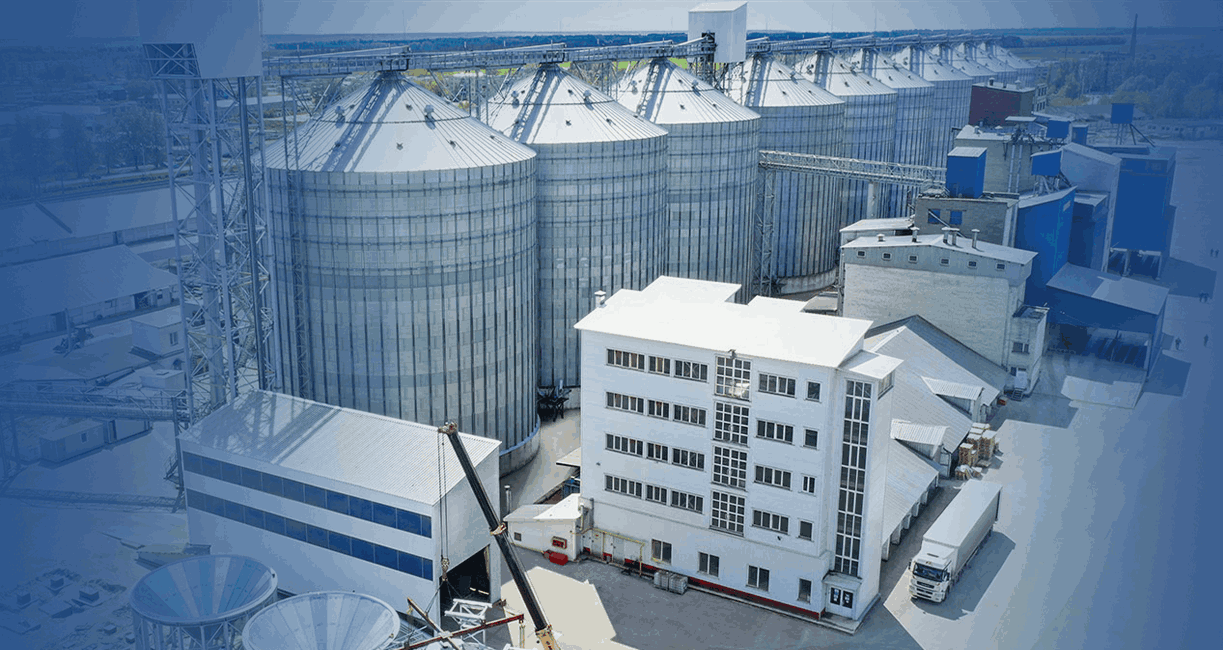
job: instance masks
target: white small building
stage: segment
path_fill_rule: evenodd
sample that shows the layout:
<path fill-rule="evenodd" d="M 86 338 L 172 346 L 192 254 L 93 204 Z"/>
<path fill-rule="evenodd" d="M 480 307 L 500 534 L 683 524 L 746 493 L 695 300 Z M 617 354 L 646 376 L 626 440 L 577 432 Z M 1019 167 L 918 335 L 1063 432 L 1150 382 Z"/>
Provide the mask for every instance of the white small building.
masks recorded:
<path fill-rule="evenodd" d="M 542 553 L 557 553 L 565 556 L 568 561 L 576 560 L 580 549 L 580 538 L 588 520 L 589 504 L 583 504 L 580 494 L 574 493 L 554 504 L 530 504 L 519 507 L 504 518 L 512 543 L 523 548 Z"/>
<path fill-rule="evenodd" d="M 434 425 L 419 424 L 264 391 L 252 391 L 208 415 L 182 435 L 181 444 L 190 543 L 211 545 L 213 553 L 238 553 L 259 559 L 277 572 L 282 589 L 297 594 L 323 590 L 356 591 L 382 599 L 407 613 L 409 597 L 437 621 L 455 592 L 442 584 L 443 572 L 461 597 L 492 602 L 500 599 L 501 559 L 486 521 L 450 444 Z M 499 441 L 463 434 L 461 438 L 487 494 L 497 495 Z"/>
<path fill-rule="evenodd" d="M 40 437 L 40 454 L 43 460 L 59 463 L 102 447 L 106 444 L 109 431 L 109 422 L 93 420 L 79 420 L 65 425 Z"/>
<path fill-rule="evenodd" d="M 183 349 L 182 337 L 183 327 L 180 308 L 170 308 L 131 318 L 132 344 L 134 348 L 158 357 L 164 357 L 180 353 Z"/>
<path fill-rule="evenodd" d="M 592 530 L 583 535 L 583 551 L 648 570 L 662 569 L 688 577 L 690 583 L 808 616 L 836 615 L 859 620 L 878 598 L 881 552 L 892 530 L 885 530 L 884 510 L 890 436 L 892 376 L 901 361 L 863 349 L 868 321 L 804 313 L 802 302 L 757 297 L 747 305 L 731 303 L 738 285 L 661 277 L 641 291 L 621 290 L 580 321 L 583 378 L 581 448 L 582 497 L 591 503 Z"/>

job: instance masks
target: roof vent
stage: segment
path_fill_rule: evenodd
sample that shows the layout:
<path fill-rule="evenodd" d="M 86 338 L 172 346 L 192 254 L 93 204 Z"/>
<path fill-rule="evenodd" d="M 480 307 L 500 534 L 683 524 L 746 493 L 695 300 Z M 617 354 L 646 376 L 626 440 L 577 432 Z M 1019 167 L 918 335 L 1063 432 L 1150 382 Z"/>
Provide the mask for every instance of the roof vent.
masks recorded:
<path fill-rule="evenodd" d="M 399 142 L 400 143 L 396 143 L 397 149 L 402 150 L 403 148 L 403 143 Z"/>
<path fill-rule="evenodd" d="M 567 126 L 571 126 L 571 121 L 567 119 L 566 118 L 565 123 Z"/>
<path fill-rule="evenodd" d="M 601 290 L 597 290 L 594 294 L 595 299 L 597 308 L 602 308 L 605 306 L 605 302 L 607 295 L 605 291 Z"/>
<path fill-rule="evenodd" d="M 911 229 L 911 241 L 915 243 L 918 242 L 918 237 L 921 229 L 917 226 L 913 226 Z"/>
<path fill-rule="evenodd" d="M 583 99 L 587 101 L 589 101 L 591 97 L 591 90 L 588 89 L 583 91 Z"/>
<path fill-rule="evenodd" d="M 991 87 L 995 85 L 995 78 L 991 77 L 988 82 Z"/>
<path fill-rule="evenodd" d="M 680 102 L 679 107 L 682 110 L 686 109 L 685 105 L 681 103 Z"/>
<path fill-rule="evenodd" d="M 958 246 L 958 240 L 959 228 L 951 228 L 951 246 Z"/>
<path fill-rule="evenodd" d="M 949 236 L 951 228 L 946 226 L 942 228 L 943 237 L 943 241 L 944 245 L 949 243 Z"/>
<path fill-rule="evenodd" d="M 432 104 L 427 104 L 424 108 L 424 114 L 428 117 L 432 117 L 435 109 Z"/>
<path fill-rule="evenodd" d="M 452 146 L 457 146 L 457 144 L 455 140 L 448 140 L 448 143 Z"/>
<path fill-rule="evenodd" d="M 638 85 L 636 80 L 632 80 L 631 83 L 630 92 L 634 94 L 638 93 Z"/>
<path fill-rule="evenodd" d="M 885 235 L 882 233 L 878 233 L 877 236 L 877 241 L 881 243 L 885 241 Z"/>
<path fill-rule="evenodd" d="M 405 103 L 405 108 L 408 110 L 412 110 L 413 108 L 412 104 L 410 103 Z"/>
<path fill-rule="evenodd" d="M 975 228 L 971 230 L 972 234 L 972 249 L 978 249 L 978 238 L 980 230 Z"/>
<path fill-rule="evenodd" d="M 606 122 L 609 124 L 613 124 L 613 120 L 610 118 L 606 118 Z"/>

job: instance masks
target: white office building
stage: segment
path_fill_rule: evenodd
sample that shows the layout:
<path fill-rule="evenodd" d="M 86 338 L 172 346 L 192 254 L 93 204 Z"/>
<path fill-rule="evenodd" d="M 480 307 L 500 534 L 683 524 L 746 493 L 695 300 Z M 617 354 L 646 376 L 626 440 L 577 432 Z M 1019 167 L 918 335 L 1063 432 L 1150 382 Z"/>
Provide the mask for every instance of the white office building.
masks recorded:
<path fill-rule="evenodd" d="M 407 613 L 409 597 L 437 621 L 451 597 L 493 601 L 500 599 L 501 561 L 488 526 L 448 440 L 434 427 L 263 391 L 251 391 L 208 415 L 180 437 L 190 542 L 211 545 L 213 553 L 237 553 L 258 559 L 277 572 L 281 589 L 298 594 L 317 591 L 355 591 L 380 598 Z M 460 434 L 486 493 L 496 496 L 499 441 Z"/>
<path fill-rule="evenodd" d="M 584 549 L 595 555 L 686 575 L 692 583 L 810 616 L 834 614 L 856 620 L 878 599 L 881 548 L 889 533 L 883 521 L 891 415 L 889 390 L 898 359 L 863 350 L 863 340 L 871 322 L 805 313 L 801 302 L 758 297 L 746 305 L 730 303 L 738 285 L 661 277 L 641 291 L 620 290 L 575 325 L 582 333 L 582 497 L 592 504 L 593 529 L 583 536 Z"/>

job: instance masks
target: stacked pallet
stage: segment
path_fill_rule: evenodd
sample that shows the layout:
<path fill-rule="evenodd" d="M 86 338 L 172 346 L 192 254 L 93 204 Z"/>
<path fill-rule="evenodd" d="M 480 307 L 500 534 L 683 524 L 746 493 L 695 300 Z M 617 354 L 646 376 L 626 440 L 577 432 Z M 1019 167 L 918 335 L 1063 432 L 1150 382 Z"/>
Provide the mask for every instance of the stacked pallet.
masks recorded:
<path fill-rule="evenodd" d="M 976 447 L 968 441 L 959 445 L 959 465 L 970 467 L 976 464 L 978 460 L 978 453 Z"/>

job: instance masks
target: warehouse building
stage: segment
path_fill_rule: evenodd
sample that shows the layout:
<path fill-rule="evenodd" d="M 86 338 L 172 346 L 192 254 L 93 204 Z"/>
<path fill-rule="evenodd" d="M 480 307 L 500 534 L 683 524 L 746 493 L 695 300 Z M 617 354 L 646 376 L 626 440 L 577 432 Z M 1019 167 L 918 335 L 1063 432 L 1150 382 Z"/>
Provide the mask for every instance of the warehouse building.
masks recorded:
<path fill-rule="evenodd" d="M 320 590 L 360 591 L 380 598 L 407 612 L 407 595 L 436 619 L 454 597 L 499 600 L 501 562 L 475 497 L 452 449 L 433 425 L 418 424 L 264 391 L 251 391 L 199 421 L 180 438 L 190 542 L 211 545 L 214 552 L 245 554 L 265 562 L 279 574 L 281 588 L 294 594 Z M 486 492 L 496 495 L 499 441 L 462 434 L 462 438 Z"/>
<path fill-rule="evenodd" d="M 884 523 L 893 376 L 901 361 L 863 349 L 866 321 L 802 313 L 802 303 L 758 297 L 746 305 L 730 303 L 738 285 L 661 277 L 642 291 L 621 290 L 577 324 L 583 338 L 582 498 L 591 501 L 594 527 L 583 539 L 584 551 L 686 576 L 692 584 L 808 616 L 833 615 L 860 620 L 878 598 L 881 554 L 889 532 Z"/>

